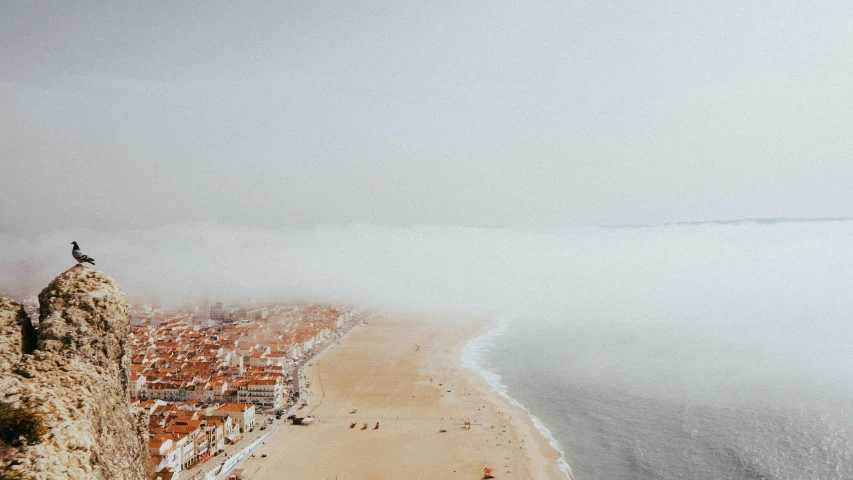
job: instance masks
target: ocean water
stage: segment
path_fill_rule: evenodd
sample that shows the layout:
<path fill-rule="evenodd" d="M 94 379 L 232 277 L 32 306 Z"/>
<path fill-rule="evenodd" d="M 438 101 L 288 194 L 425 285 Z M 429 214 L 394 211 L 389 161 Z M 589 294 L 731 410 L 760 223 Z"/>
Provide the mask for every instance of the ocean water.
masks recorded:
<path fill-rule="evenodd" d="M 736 234 L 725 225 L 654 227 L 648 232 L 625 231 L 620 246 L 666 236 L 683 261 L 672 261 L 669 248 L 650 248 L 647 254 L 632 256 L 629 266 L 606 256 L 608 249 L 586 244 L 587 251 L 599 254 L 585 257 L 583 282 L 573 281 L 564 294 L 518 306 L 499 321 L 495 329 L 468 343 L 463 352 L 463 364 L 482 375 L 497 390 L 526 408 L 542 431 L 562 453 L 564 472 L 578 480 L 661 479 L 753 480 L 853 480 L 853 319 L 850 257 L 853 253 L 849 221 L 832 225 L 804 223 L 739 226 Z M 628 268 L 641 278 L 634 282 L 624 280 L 632 276 Z"/>

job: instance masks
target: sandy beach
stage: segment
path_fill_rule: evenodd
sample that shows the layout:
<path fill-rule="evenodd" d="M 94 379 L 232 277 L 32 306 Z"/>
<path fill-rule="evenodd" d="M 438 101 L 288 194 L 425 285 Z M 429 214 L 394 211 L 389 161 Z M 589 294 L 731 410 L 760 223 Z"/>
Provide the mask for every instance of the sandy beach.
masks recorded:
<path fill-rule="evenodd" d="M 535 428 L 524 411 L 507 403 L 503 398 L 491 391 L 480 377 L 461 367 L 459 359 L 461 348 L 467 340 L 484 331 L 488 324 L 481 320 L 448 321 L 378 318 L 358 328 L 337 345 L 315 358 L 304 371 L 310 383 L 310 407 L 300 409 L 300 414 L 313 414 L 318 420 L 310 426 L 283 425 L 256 452 L 257 456 L 246 460 L 241 466 L 250 480 L 290 478 L 310 479 L 482 479 L 484 467 L 492 467 L 496 478 L 541 479 L 566 479 L 557 466 L 558 454 Z M 466 430 L 463 421 L 470 418 L 471 428 Z"/>

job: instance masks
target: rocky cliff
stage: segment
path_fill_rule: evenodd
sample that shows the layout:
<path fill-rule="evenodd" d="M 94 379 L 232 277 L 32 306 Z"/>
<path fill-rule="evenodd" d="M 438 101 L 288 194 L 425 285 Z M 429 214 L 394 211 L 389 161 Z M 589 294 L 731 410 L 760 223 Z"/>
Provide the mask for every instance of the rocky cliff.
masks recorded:
<path fill-rule="evenodd" d="M 78 265 L 56 277 L 40 294 L 40 323 L 38 331 L 34 330 L 22 307 L 8 298 L 0 298 L 0 412 L 8 433 L 11 425 L 21 429 L 21 434 L 5 435 L 0 440 L 0 477 L 40 480 L 57 479 L 144 479 L 148 459 L 147 442 L 147 418 L 129 406 L 129 351 L 128 300 L 116 282 L 103 273 Z"/>

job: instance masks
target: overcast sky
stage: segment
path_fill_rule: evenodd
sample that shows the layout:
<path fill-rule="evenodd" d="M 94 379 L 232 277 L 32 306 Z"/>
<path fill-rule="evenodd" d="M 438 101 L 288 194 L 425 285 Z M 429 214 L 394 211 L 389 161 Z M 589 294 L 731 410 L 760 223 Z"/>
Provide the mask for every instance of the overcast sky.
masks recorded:
<path fill-rule="evenodd" d="M 0 229 L 12 234 L 78 227 L 112 230 L 201 221 L 268 227 L 366 222 L 391 225 L 626 224 L 754 217 L 853 216 L 853 3 L 812 1 L 642 2 L 571 1 L 387 2 L 174 2 L 166 6 L 147 2 L 17 2 L 0 2 Z"/>

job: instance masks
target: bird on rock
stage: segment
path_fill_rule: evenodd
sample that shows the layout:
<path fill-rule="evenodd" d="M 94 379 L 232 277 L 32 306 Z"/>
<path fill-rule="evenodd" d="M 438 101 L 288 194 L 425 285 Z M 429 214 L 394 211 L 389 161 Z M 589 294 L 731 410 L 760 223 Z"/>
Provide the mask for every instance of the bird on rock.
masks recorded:
<path fill-rule="evenodd" d="M 79 246 L 76 241 L 72 242 L 73 247 L 72 251 L 72 255 L 77 262 L 81 264 L 84 263 L 89 263 L 94 266 L 94 259 L 88 256 L 80 250 Z"/>

